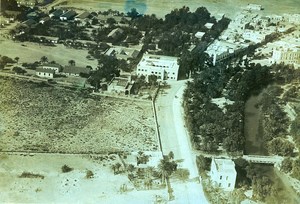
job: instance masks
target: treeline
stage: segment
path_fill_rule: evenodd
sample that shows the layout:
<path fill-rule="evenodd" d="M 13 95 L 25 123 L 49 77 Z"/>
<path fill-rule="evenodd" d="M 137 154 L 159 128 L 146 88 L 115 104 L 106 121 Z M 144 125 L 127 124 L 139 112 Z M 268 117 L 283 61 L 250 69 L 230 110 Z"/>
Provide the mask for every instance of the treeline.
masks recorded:
<path fill-rule="evenodd" d="M 245 142 L 244 133 L 244 109 L 246 100 L 253 94 L 257 93 L 263 88 L 273 81 L 273 77 L 270 71 L 270 67 L 262 66 L 259 64 L 246 64 L 246 68 L 239 65 L 218 64 L 214 67 L 206 64 L 202 68 L 200 74 L 195 75 L 194 82 L 189 82 L 186 90 L 184 94 L 184 105 L 186 116 L 187 125 L 191 134 L 191 139 L 196 149 L 212 152 L 216 151 L 220 145 L 228 152 L 232 152 L 243 151 Z M 223 109 L 211 102 L 211 99 L 225 97 L 234 103 L 230 105 L 225 105 Z"/>

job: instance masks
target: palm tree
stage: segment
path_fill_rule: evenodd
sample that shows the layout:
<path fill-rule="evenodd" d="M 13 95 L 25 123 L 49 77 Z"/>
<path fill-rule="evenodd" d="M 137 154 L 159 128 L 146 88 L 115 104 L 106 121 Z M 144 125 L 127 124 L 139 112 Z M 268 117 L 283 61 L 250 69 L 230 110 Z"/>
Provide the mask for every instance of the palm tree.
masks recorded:
<path fill-rule="evenodd" d="M 40 60 L 42 63 L 48 62 L 48 58 L 46 56 L 42 56 Z"/>
<path fill-rule="evenodd" d="M 164 156 L 164 157 L 160 162 L 158 166 L 159 172 L 161 176 L 162 180 L 162 182 L 167 183 L 168 192 L 169 196 L 169 200 L 173 200 L 174 199 L 173 190 L 171 186 L 171 184 L 169 178 L 174 171 L 176 171 L 177 167 L 177 166 L 176 162 L 170 160 L 168 156 Z"/>
<path fill-rule="evenodd" d="M 75 66 L 75 61 L 73 60 L 69 60 L 69 62 L 68 62 L 70 66 Z"/>

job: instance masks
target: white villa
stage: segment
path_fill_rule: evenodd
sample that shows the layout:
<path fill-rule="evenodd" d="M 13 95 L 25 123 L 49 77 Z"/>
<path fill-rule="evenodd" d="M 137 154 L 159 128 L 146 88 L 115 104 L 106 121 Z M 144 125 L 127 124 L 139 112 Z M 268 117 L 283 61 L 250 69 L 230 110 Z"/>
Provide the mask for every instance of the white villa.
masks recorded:
<path fill-rule="evenodd" d="M 54 78 L 55 70 L 50 69 L 38 68 L 36 70 L 36 75 L 43 78 Z"/>
<path fill-rule="evenodd" d="M 271 64 L 275 63 L 279 63 L 292 64 L 296 66 L 299 66 L 300 64 L 300 49 L 296 47 L 291 47 L 289 48 L 278 48 L 273 50 L 272 59 L 271 57 L 270 62 Z"/>
<path fill-rule="evenodd" d="M 144 54 L 141 60 L 137 66 L 137 75 L 141 76 L 142 75 L 147 76 L 152 75 L 156 75 L 158 78 L 158 80 L 177 80 L 178 78 L 178 74 L 179 66 L 177 61 L 177 57 L 164 56 L 160 55 L 156 55 Z"/>
<path fill-rule="evenodd" d="M 50 69 L 55 71 L 55 73 L 59 73 L 61 70 L 61 66 L 58 64 L 44 64 L 43 67 L 43 69 Z"/>
<path fill-rule="evenodd" d="M 232 160 L 228 159 L 217 159 L 213 158 L 211 163 L 211 167 L 210 174 L 212 183 L 216 186 L 225 190 L 226 191 L 230 191 L 234 190 L 236 179 L 237 173 L 235 169 L 235 164 Z"/>

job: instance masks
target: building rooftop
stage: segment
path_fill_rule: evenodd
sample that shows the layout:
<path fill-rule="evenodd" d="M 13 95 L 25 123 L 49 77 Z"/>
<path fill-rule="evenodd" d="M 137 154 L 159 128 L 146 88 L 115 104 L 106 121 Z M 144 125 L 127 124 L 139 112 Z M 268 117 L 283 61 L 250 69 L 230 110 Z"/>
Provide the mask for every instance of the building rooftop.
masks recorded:
<path fill-rule="evenodd" d="M 50 73 L 54 74 L 55 72 L 55 70 L 50 69 L 38 68 L 37 67 L 36 72 L 39 72 Z"/>
<path fill-rule="evenodd" d="M 51 63 L 50 63 L 43 64 L 43 67 L 54 67 L 58 68 L 62 67 L 58 64 Z"/>
<path fill-rule="evenodd" d="M 113 47 L 109 49 L 104 53 L 107 55 L 114 55 L 118 58 L 125 59 L 131 58 L 135 58 L 139 55 L 140 51 L 136 49 L 132 48 L 129 48 L 116 46 L 114 47 Z"/>
<path fill-rule="evenodd" d="M 91 15 L 88 11 L 84 11 L 84 12 L 76 16 L 76 18 L 83 19 L 87 18 Z"/>
<path fill-rule="evenodd" d="M 90 69 L 89 68 L 81 67 L 69 66 L 65 66 L 63 70 L 64 73 L 77 74 L 83 73 L 88 74 L 90 73 Z"/>
<path fill-rule="evenodd" d="M 142 59 L 139 63 L 138 66 L 145 66 L 154 67 L 163 68 L 167 68 L 171 69 L 178 68 L 178 66 L 177 57 L 165 56 L 160 55 L 156 55 L 144 54 L 143 58 Z"/>
<path fill-rule="evenodd" d="M 235 168 L 235 163 L 230 159 L 214 159 L 214 161 L 216 165 L 218 171 L 221 172 L 232 172 L 236 171 Z"/>

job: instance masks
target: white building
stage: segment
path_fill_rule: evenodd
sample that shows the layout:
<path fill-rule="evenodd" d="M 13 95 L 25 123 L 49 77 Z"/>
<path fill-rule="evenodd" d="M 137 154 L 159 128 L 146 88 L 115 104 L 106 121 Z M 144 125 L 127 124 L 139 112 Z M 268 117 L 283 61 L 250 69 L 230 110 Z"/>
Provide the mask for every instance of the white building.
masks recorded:
<path fill-rule="evenodd" d="M 197 32 L 195 35 L 196 38 L 201 39 L 202 39 L 202 38 L 205 34 L 205 32 Z"/>
<path fill-rule="evenodd" d="M 300 49 L 296 47 L 292 48 L 278 48 L 273 50 L 272 59 L 271 57 L 270 62 L 271 64 L 276 63 L 292 64 L 296 66 L 298 66 L 300 63 Z"/>
<path fill-rule="evenodd" d="M 230 191 L 234 190 L 236 179 L 237 173 L 235 169 L 235 164 L 232 160 L 228 159 L 217 159 L 213 158 L 212 160 L 210 174 L 212 183 L 218 187 L 221 188 L 226 191 Z"/>
<path fill-rule="evenodd" d="M 245 39 L 243 40 L 248 40 L 252 42 L 258 43 L 262 42 L 265 38 L 265 35 L 258 31 L 255 31 L 246 29 L 242 36 Z"/>
<path fill-rule="evenodd" d="M 158 80 L 177 80 L 178 78 L 179 65 L 178 64 L 177 57 L 175 57 L 156 55 L 144 54 L 141 60 L 137 66 L 137 75 L 141 76 L 142 75 L 147 76 L 152 75 L 156 75 L 158 78 Z"/>
<path fill-rule="evenodd" d="M 55 71 L 55 73 L 59 73 L 61 70 L 61 66 L 58 64 L 44 64 L 43 67 L 43 69 L 50 69 Z"/>
<path fill-rule="evenodd" d="M 36 75 L 40 77 L 47 78 L 54 78 L 55 71 L 51 69 L 49 69 L 37 68 L 36 71 Z"/>

